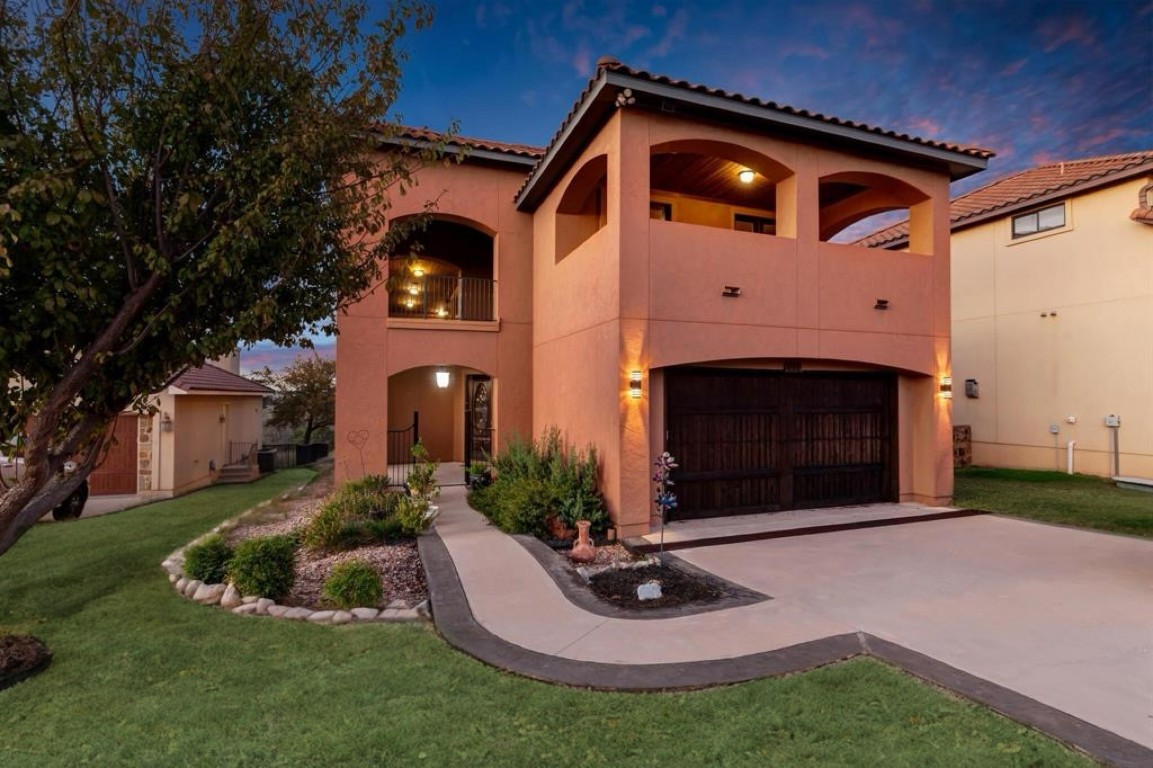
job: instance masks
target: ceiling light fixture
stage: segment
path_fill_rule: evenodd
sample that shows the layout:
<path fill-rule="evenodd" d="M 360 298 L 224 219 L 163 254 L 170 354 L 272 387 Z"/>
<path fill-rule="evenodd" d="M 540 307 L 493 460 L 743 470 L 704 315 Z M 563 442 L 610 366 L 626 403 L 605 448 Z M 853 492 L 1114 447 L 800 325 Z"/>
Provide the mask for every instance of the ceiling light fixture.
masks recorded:
<path fill-rule="evenodd" d="M 745 184 L 751 184 L 755 178 L 756 175 L 754 170 L 749 169 L 744 169 L 738 172 L 738 179 Z"/>

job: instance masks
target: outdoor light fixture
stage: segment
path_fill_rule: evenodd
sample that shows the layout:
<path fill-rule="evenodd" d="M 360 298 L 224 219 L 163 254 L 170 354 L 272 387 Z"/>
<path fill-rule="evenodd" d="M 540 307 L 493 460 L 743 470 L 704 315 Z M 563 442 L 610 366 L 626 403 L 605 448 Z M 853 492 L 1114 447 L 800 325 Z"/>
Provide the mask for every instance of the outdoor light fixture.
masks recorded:
<path fill-rule="evenodd" d="M 408 293 L 414 296 L 419 294 L 420 290 L 419 286 L 415 284 L 410 284 L 408 288 Z"/>
<path fill-rule="evenodd" d="M 941 376 L 939 383 L 939 393 L 942 399 L 952 399 L 952 380 L 951 376 Z"/>
<path fill-rule="evenodd" d="M 405 299 L 404 305 L 406 308 L 411 309 L 415 307 L 415 301 L 411 298 Z"/>
<path fill-rule="evenodd" d="M 741 288 L 738 286 L 727 285 L 723 287 L 722 296 L 731 298 L 740 297 L 741 293 Z"/>
<path fill-rule="evenodd" d="M 642 395 L 642 371 L 638 370 L 630 371 L 629 382 L 630 397 L 634 399 L 639 399 Z"/>
<path fill-rule="evenodd" d="M 448 310 L 443 307 L 438 307 L 436 311 L 436 315 L 441 318 L 444 318 L 448 316 Z"/>
<path fill-rule="evenodd" d="M 164 412 L 161 417 L 160 424 L 161 431 L 166 432 L 173 432 L 174 424 L 172 417 L 168 412 Z"/>
<path fill-rule="evenodd" d="M 436 386 L 441 389 L 445 389 L 449 387 L 450 381 L 450 372 L 446 369 L 437 369 L 435 373 Z"/>
<path fill-rule="evenodd" d="M 738 174 L 738 179 L 745 184 L 751 184 L 755 178 L 755 171 L 748 169 L 742 169 Z"/>
<path fill-rule="evenodd" d="M 412 268 L 412 274 L 416 277 L 423 277 L 425 274 L 425 269 L 421 266 L 417 265 Z"/>
<path fill-rule="evenodd" d="M 873 308 L 877 310 L 885 310 L 889 309 L 889 299 L 884 299 L 878 298 L 875 303 Z"/>

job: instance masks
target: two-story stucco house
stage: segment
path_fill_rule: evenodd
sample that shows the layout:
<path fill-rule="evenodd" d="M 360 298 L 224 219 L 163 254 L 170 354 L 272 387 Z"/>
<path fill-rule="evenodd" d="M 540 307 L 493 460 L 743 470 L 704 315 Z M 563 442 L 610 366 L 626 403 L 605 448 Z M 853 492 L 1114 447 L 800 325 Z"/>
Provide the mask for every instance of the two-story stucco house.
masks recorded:
<path fill-rule="evenodd" d="M 393 258 L 394 290 L 369 293 L 339 319 L 336 470 L 340 479 L 387 469 L 389 431 L 404 429 L 419 412 L 420 435 L 441 460 L 463 460 L 516 434 L 529 437 L 554 424 L 576 445 L 595 444 L 602 462 L 602 487 L 620 536 L 650 530 L 652 460 L 665 449 L 678 457 L 679 518 L 902 500 L 942 505 L 951 497 L 950 347 L 949 182 L 983 170 L 991 152 L 925 140 L 638 71 L 606 58 L 545 150 L 468 139 L 465 162 L 421 170 L 419 191 L 438 198 L 435 222 L 420 238 L 419 259 Z M 893 209 L 907 210 L 911 223 L 909 252 L 884 252 L 830 241 L 865 216 Z M 424 194 L 396 201 L 395 214 L 417 213 Z M 413 130 L 408 141 L 432 138 Z"/>
<path fill-rule="evenodd" d="M 1046 164 L 1006 177 L 952 201 L 952 239 L 954 423 L 971 426 L 972 460 L 977 464 L 1153 478 L 1153 225 L 1153 150 Z M 906 227 L 901 223 L 863 239 L 860 244 L 899 249 L 908 244 Z"/>

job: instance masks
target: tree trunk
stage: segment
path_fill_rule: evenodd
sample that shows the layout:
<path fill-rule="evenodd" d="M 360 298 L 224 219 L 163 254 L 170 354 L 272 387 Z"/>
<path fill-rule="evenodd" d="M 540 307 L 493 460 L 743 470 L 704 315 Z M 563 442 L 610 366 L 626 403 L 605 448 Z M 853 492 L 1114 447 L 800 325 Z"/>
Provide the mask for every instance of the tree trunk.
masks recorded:
<path fill-rule="evenodd" d="M 306 423 L 306 426 L 303 438 L 303 443 L 307 445 L 307 444 L 311 444 L 311 435 L 314 430 L 313 421 L 311 417 L 309 417 Z"/>

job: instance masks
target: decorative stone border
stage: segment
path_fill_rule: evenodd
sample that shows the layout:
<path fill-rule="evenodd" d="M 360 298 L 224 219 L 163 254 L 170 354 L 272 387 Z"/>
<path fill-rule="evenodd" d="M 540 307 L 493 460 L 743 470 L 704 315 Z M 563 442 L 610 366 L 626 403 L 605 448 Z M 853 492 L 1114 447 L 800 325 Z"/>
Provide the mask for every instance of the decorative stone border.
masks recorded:
<path fill-rule="evenodd" d="M 203 541 L 211 535 L 224 533 L 235 526 L 238 516 L 216 526 L 210 531 L 169 555 L 161 564 L 178 594 L 203 605 L 216 605 L 242 616 L 265 616 L 319 624 L 340 625 L 354 623 L 431 621 L 431 605 L 427 599 L 412 607 L 402 601 L 393 601 L 383 609 L 359 607 L 348 610 L 318 610 L 280 605 L 270 599 L 257 596 L 244 596 L 231 584 L 207 584 L 199 580 L 190 580 L 183 575 L 186 549 Z M 271 504 L 271 499 L 257 505 L 241 515 Z M 280 499 L 286 498 L 289 494 L 283 494 Z"/>

